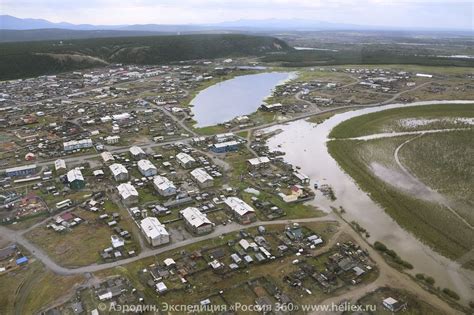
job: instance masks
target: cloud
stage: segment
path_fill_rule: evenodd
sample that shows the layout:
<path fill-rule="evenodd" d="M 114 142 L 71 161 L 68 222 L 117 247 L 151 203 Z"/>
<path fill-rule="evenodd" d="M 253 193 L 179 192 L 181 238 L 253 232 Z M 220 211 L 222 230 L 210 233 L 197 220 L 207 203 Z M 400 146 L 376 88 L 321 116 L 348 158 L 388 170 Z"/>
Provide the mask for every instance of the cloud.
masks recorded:
<path fill-rule="evenodd" d="M 43 18 L 57 22 L 64 21 L 75 23 L 108 24 L 140 24 L 151 23 L 174 24 L 209 23 L 243 19 L 298 18 L 318 20 L 332 22 L 370 25 L 428 27 L 473 28 L 474 5 L 472 1 L 426 0 L 409 1 L 405 0 L 251 0 L 66 0 L 1 0 L 2 12 L 21 17 Z"/>

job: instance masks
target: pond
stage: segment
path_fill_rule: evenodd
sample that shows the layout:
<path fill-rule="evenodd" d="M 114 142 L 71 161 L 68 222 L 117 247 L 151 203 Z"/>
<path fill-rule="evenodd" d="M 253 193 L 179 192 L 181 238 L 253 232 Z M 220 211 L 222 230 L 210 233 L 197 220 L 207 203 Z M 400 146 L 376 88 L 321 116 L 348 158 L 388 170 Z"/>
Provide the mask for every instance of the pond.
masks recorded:
<path fill-rule="evenodd" d="M 250 114 L 256 111 L 267 97 L 270 96 L 274 88 L 295 76 L 295 73 L 281 72 L 270 72 L 240 76 L 216 84 L 200 92 L 191 102 L 193 106 L 192 111 L 194 115 L 194 120 L 197 122 L 196 127 L 204 127 L 226 122 L 238 116 Z"/>

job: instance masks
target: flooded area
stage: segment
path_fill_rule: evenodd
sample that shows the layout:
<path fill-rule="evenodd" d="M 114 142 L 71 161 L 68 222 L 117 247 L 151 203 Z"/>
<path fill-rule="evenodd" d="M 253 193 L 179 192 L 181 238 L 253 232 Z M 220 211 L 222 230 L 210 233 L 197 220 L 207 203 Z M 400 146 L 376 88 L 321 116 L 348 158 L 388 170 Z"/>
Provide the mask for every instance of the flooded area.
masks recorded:
<path fill-rule="evenodd" d="M 344 216 L 347 221 L 355 220 L 371 234 L 369 241 L 373 242 L 377 240 L 382 242 L 395 251 L 404 259 L 412 263 L 414 267 L 413 274 L 421 272 L 433 276 L 436 280 L 436 285 L 442 287 L 448 287 L 458 292 L 465 302 L 474 296 L 474 272 L 461 268 L 459 263 L 453 261 L 435 252 L 402 228 L 358 187 L 351 177 L 344 173 L 328 152 L 326 144 L 330 132 L 336 125 L 350 118 L 378 111 L 405 106 L 441 104 L 469 104 L 473 101 L 431 101 L 406 104 L 395 104 L 346 112 L 335 115 L 317 126 L 302 119 L 285 125 L 279 125 L 264 130 L 268 132 L 281 129 L 281 132 L 270 138 L 267 143 L 270 149 L 286 152 L 284 159 L 293 165 L 301 167 L 301 171 L 311 178 L 312 183 L 328 184 L 333 187 L 337 199 L 334 203 L 318 194 L 312 204 L 327 212 L 331 212 L 331 207 L 344 207 L 346 212 Z"/>
<path fill-rule="evenodd" d="M 385 138 L 396 137 L 400 136 L 417 135 L 440 133 L 457 131 L 461 131 L 470 130 L 467 128 L 452 128 L 448 129 L 444 129 L 426 130 L 415 131 L 399 132 L 393 132 L 373 134 L 364 136 L 357 137 L 347 138 L 347 140 L 360 140 L 365 141 Z"/>
<path fill-rule="evenodd" d="M 192 111 L 194 115 L 194 120 L 197 122 L 196 127 L 204 127 L 226 122 L 240 115 L 246 115 L 255 112 L 265 99 L 271 94 L 273 89 L 278 85 L 283 83 L 287 80 L 292 78 L 297 74 L 286 72 L 269 72 L 264 73 L 240 76 L 216 84 L 200 92 L 191 102 L 193 106 Z"/>

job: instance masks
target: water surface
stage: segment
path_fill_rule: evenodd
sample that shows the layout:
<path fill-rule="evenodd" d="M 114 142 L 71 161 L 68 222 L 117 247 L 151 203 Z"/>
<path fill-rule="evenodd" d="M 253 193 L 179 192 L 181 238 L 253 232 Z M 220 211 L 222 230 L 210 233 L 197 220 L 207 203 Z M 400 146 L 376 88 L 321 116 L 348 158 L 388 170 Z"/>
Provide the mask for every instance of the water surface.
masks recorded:
<path fill-rule="evenodd" d="M 200 92 L 191 102 L 193 106 L 192 111 L 194 115 L 194 120 L 197 122 L 196 127 L 202 127 L 214 125 L 229 121 L 238 116 L 245 115 L 255 112 L 261 106 L 264 99 L 271 95 L 272 91 L 276 86 L 293 77 L 296 74 L 285 72 L 271 72 L 240 76 L 216 84 Z"/>
<path fill-rule="evenodd" d="M 312 202 L 317 207 L 328 212 L 331 211 L 331 206 L 336 207 L 342 206 L 346 210 L 345 219 L 349 221 L 355 220 L 371 234 L 369 241 L 373 242 L 377 240 L 383 242 L 390 248 L 396 251 L 401 257 L 414 265 L 413 273 L 421 272 L 434 277 L 436 281 L 436 286 L 447 287 L 455 290 L 466 302 L 474 296 L 474 272 L 463 268 L 457 263 L 435 252 L 397 224 L 389 215 L 364 192 L 360 190 L 351 177 L 344 173 L 328 152 L 326 144 L 330 132 L 336 125 L 350 118 L 387 109 L 408 106 L 403 104 L 394 104 L 385 106 L 368 108 L 338 114 L 318 125 L 301 120 L 284 125 L 275 126 L 267 129 L 269 131 L 281 129 L 282 132 L 270 138 L 267 143 L 270 149 L 286 152 L 284 159 L 293 165 L 300 166 L 302 172 L 311 178 L 312 183 L 329 184 L 333 187 L 337 199 L 334 203 L 319 194 Z M 411 105 L 422 105 L 458 103 L 468 104 L 473 101 L 430 101 L 408 104 Z"/>

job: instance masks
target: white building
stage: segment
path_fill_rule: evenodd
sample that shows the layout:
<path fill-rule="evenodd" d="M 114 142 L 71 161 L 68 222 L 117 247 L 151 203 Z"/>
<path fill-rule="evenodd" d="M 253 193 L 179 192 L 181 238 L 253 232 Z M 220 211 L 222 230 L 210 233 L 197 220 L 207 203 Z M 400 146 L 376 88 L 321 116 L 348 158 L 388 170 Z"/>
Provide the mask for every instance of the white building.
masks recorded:
<path fill-rule="evenodd" d="M 256 216 L 255 211 L 252 207 L 242 200 L 236 197 L 230 197 L 226 198 L 225 203 L 232 212 L 234 216 L 239 222 L 243 224 L 247 224 L 256 220 Z"/>
<path fill-rule="evenodd" d="M 160 282 L 156 284 L 156 291 L 159 293 L 165 293 L 168 289 L 164 282 Z"/>
<path fill-rule="evenodd" d="M 157 218 L 153 217 L 148 217 L 140 221 L 140 227 L 150 245 L 157 246 L 165 244 L 170 242 L 170 236 L 164 225 L 161 224 Z"/>
<path fill-rule="evenodd" d="M 80 189 L 84 188 L 85 184 L 84 178 L 81 171 L 77 168 L 70 170 L 67 174 L 67 178 L 69 185 L 72 189 Z"/>
<path fill-rule="evenodd" d="M 214 136 L 215 140 L 217 143 L 221 143 L 226 142 L 233 139 L 234 138 L 234 134 L 232 133 L 225 133 L 223 134 L 218 134 Z"/>
<path fill-rule="evenodd" d="M 189 168 L 196 164 L 196 160 L 194 158 L 187 154 L 183 152 L 181 152 L 176 155 L 176 159 L 180 165 L 184 168 Z"/>
<path fill-rule="evenodd" d="M 213 183 L 213 177 L 208 174 L 203 168 L 197 168 L 190 172 L 190 173 L 200 188 L 212 187 Z"/>
<path fill-rule="evenodd" d="M 161 196 L 170 196 L 176 194 L 177 190 L 173 182 L 166 178 L 167 177 L 159 176 L 155 176 L 153 182 L 155 189 Z"/>
<path fill-rule="evenodd" d="M 146 153 L 140 147 L 136 146 L 132 146 L 129 150 L 130 153 L 135 160 L 139 160 L 144 158 L 146 157 Z"/>
<path fill-rule="evenodd" d="M 128 183 L 124 183 L 117 186 L 118 192 L 121 197 L 123 202 L 127 205 L 130 205 L 138 202 L 138 198 L 139 196 L 138 192 L 133 185 L 132 185 Z"/>
<path fill-rule="evenodd" d="M 406 304 L 406 303 L 401 302 L 391 297 L 389 297 L 383 300 L 383 306 L 387 308 L 389 311 L 393 312 L 397 312 L 407 305 Z"/>
<path fill-rule="evenodd" d="M 70 151 L 78 149 L 89 148 L 93 146 L 93 144 L 92 139 L 84 139 L 80 140 L 74 140 L 66 142 L 63 143 L 64 152 L 65 151 Z"/>
<path fill-rule="evenodd" d="M 434 76 L 430 74 L 418 73 L 415 75 L 418 77 L 427 78 L 431 78 Z"/>
<path fill-rule="evenodd" d="M 263 167 L 269 164 L 270 163 L 270 159 L 268 157 L 264 156 L 262 157 L 258 157 L 247 160 L 248 163 L 251 168 L 258 168 Z"/>
<path fill-rule="evenodd" d="M 296 170 L 293 174 L 293 175 L 301 184 L 308 185 L 310 182 L 310 178 L 306 175 L 297 171 Z"/>
<path fill-rule="evenodd" d="M 62 172 L 66 170 L 67 169 L 65 160 L 61 159 L 59 159 L 54 162 L 55 166 L 55 167 L 56 172 Z"/>
<path fill-rule="evenodd" d="M 124 165 L 117 163 L 115 163 L 111 165 L 110 164 L 109 168 L 115 180 L 119 182 L 128 180 L 129 176 L 128 170 L 126 169 Z"/>
<path fill-rule="evenodd" d="M 129 119 L 131 118 L 131 115 L 128 113 L 120 113 L 122 114 L 117 114 L 112 116 L 113 120 L 117 121 Z"/>
<path fill-rule="evenodd" d="M 190 232 L 197 234 L 202 234 L 211 232 L 213 230 L 213 226 L 212 222 L 208 219 L 206 214 L 203 213 L 198 209 L 194 207 L 188 207 L 180 211 L 180 215 L 184 220 L 186 226 Z"/>
<path fill-rule="evenodd" d="M 120 136 L 109 136 L 104 139 L 108 145 L 110 145 L 118 143 L 120 139 Z"/>
<path fill-rule="evenodd" d="M 138 161 L 137 165 L 139 170 L 142 175 L 146 177 L 150 177 L 156 175 L 158 171 L 156 167 L 148 160 L 143 159 L 139 161 Z"/>
<path fill-rule="evenodd" d="M 115 159 L 111 152 L 106 151 L 101 153 L 101 158 L 102 158 L 104 163 L 109 163 L 115 161 Z"/>

